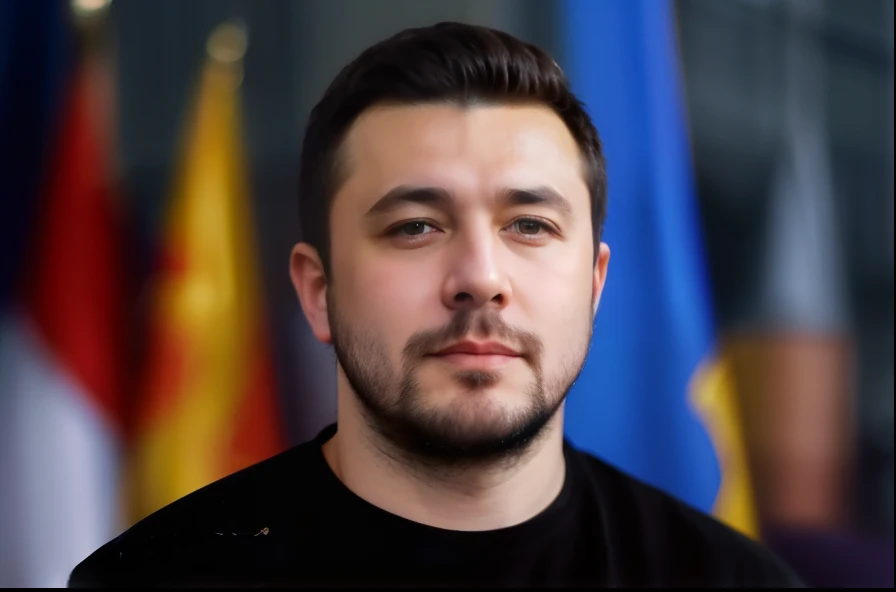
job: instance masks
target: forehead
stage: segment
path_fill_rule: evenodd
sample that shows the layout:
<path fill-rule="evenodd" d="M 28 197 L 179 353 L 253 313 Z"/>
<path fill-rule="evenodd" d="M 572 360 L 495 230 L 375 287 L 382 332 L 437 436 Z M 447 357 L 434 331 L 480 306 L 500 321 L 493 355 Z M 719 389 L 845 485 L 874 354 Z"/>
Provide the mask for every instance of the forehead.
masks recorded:
<path fill-rule="evenodd" d="M 495 105 L 464 107 L 446 104 L 377 106 L 362 113 L 350 130 L 341 150 L 347 179 L 339 193 L 360 194 L 374 198 L 398 184 L 424 184 L 445 187 L 461 193 L 465 191 L 486 191 L 516 186 L 551 186 L 572 201 L 577 193 L 587 195 L 581 153 L 572 135 L 560 117 L 547 107 L 536 105 Z"/>

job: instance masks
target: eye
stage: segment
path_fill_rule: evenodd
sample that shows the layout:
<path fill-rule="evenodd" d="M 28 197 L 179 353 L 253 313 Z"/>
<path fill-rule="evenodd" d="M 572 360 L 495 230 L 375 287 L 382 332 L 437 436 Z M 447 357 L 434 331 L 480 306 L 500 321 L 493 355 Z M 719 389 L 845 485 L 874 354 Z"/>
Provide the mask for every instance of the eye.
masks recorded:
<path fill-rule="evenodd" d="M 403 235 L 410 236 L 417 236 L 427 234 L 427 228 L 430 232 L 435 229 L 429 224 L 423 221 L 411 221 L 402 224 L 395 228 L 393 232 Z"/>
<path fill-rule="evenodd" d="M 557 234 L 553 227 L 549 222 L 537 218 L 529 217 L 523 217 L 515 220 L 507 227 L 514 232 L 522 236 L 527 240 L 538 240 L 547 238 L 547 236 Z"/>
<path fill-rule="evenodd" d="M 441 231 L 438 227 L 426 220 L 410 220 L 396 224 L 386 231 L 386 236 L 400 243 L 409 244 L 426 241 Z"/>
<path fill-rule="evenodd" d="M 515 222 L 520 233 L 527 235 L 536 235 L 544 228 L 543 224 L 536 220 L 528 219 L 523 219 Z"/>

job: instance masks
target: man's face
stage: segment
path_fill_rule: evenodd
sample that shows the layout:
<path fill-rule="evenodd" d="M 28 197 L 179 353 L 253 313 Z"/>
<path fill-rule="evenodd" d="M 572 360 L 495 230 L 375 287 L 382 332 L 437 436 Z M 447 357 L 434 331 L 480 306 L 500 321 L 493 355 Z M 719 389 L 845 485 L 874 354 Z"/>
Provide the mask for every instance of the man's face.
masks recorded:
<path fill-rule="evenodd" d="M 547 108 L 536 106 L 486 106 L 462 109 L 452 105 L 378 107 L 367 111 L 354 123 L 342 151 L 348 178 L 334 197 L 330 217 L 331 267 L 326 296 L 328 330 L 346 380 L 358 398 L 370 426 L 405 452 L 438 463 L 465 463 L 507 457 L 524 449 L 553 417 L 584 362 L 609 253 L 602 254 L 595 269 L 589 197 L 578 146 L 560 118 Z"/>

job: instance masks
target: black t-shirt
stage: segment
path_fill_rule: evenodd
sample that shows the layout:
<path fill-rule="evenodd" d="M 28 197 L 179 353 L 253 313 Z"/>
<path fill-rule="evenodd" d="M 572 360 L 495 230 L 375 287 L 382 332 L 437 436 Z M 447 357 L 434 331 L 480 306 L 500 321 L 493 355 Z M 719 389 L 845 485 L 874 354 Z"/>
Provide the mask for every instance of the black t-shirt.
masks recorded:
<path fill-rule="evenodd" d="M 482 587 L 641 586 L 766 586 L 803 587 L 791 570 L 765 548 L 710 517 L 564 443 L 566 478 L 559 496 L 542 513 L 519 525 L 486 532 L 451 531 L 422 525 L 381 510 L 352 493 L 329 469 L 320 446 L 336 432 L 333 424 L 313 440 L 200 489 L 144 519 L 86 559 L 73 571 L 68 587 L 125 586 L 380 586 L 389 587 L 478 586 Z"/>

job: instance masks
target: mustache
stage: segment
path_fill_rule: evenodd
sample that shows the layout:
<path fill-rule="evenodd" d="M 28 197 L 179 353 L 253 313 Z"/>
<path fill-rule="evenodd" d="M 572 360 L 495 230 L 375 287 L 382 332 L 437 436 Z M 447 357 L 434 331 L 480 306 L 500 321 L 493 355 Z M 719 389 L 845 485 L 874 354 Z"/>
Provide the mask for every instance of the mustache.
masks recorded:
<path fill-rule="evenodd" d="M 534 333 L 513 327 L 506 322 L 497 311 L 479 312 L 465 309 L 457 312 L 445 326 L 438 328 L 417 332 L 409 339 L 403 351 L 405 359 L 417 359 L 445 348 L 473 333 L 483 339 L 496 340 L 520 352 L 523 358 L 531 362 L 538 359 L 541 355 L 543 347 L 540 339 Z"/>

